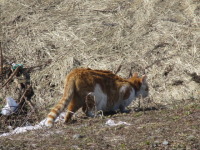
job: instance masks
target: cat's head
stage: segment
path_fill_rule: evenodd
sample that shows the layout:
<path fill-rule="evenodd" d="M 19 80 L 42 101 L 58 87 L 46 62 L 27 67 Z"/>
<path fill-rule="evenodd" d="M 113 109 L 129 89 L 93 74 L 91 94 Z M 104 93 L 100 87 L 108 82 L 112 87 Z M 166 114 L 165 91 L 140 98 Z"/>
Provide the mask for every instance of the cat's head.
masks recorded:
<path fill-rule="evenodd" d="M 148 76 L 144 75 L 141 77 L 138 76 L 138 73 L 134 73 L 134 74 L 129 80 L 133 85 L 136 90 L 136 96 L 139 97 L 137 96 L 142 96 L 144 98 L 148 96 L 149 92 L 149 87 L 147 81 L 147 77 Z"/>
<path fill-rule="evenodd" d="M 149 87 L 146 79 L 148 78 L 146 77 L 148 76 L 144 75 L 140 78 L 141 82 L 141 86 L 140 89 L 137 94 L 142 96 L 143 98 L 148 96 L 149 92 Z"/>

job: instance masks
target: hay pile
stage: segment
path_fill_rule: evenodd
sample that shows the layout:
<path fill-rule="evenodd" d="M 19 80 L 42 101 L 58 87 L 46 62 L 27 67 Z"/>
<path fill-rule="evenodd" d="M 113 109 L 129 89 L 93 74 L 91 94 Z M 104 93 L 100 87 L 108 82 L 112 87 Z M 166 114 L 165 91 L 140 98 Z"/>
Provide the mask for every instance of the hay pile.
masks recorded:
<path fill-rule="evenodd" d="M 181 100 L 199 100 L 200 96 L 200 81 L 198 80 L 200 75 L 200 0 L 131 0 L 127 1 L 117 0 L 104 0 L 106 1 L 88 0 L 44 0 L 46 1 L 34 0 L 0 0 L 1 12 L 0 25 L 2 29 L 1 34 L 2 47 L 4 51 L 4 55 L 7 62 L 23 63 L 25 67 L 40 66 L 33 69 L 30 75 L 35 95 L 32 97 L 32 101 L 37 105 L 41 112 L 45 112 L 51 106 L 60 99 L 63 89 L 63 81 L 67 73 L 74 68 L 79 67 L 88 67 L 96 69 L 106 69 L 115 71 L 121 63 L 122 68 L 118 75 L 127 78 L 131 68 L 141 74 L 147 73 L 150 86 L 151 99 L 155 102 L 166 104 Z M 0 96 L 3 98 L 8 95 L 15 96 L 11 90 L 3 89 Z"/>

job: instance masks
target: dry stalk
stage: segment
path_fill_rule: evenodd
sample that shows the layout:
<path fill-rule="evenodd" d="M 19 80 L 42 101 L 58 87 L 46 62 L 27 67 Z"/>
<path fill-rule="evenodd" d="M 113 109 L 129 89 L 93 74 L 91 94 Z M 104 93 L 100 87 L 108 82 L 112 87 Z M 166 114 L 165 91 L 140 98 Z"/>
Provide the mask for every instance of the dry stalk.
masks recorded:
<path fill-rule="evenodd" d="M 113 13 L 117 13 L 117 10 L 92 10 L 95 12 L 106 13 L 104 14 Z"/>
<path fill-rule="evenodd" d="M 29 85 L 28 85 L 21 97 L 20 100 L 19 105 L 23 104 L 25 100 L 26 95 L 31 86 Z"/>
<path fill-rule="evenodd" d="M 19 71 L 20 70 L 20 66 L 18 66 L 15 70 L 10 76 L 7 81 L 3 84 L 1 88 L 2 88 L 8 84 L 12 79 Z"/>
<path fill-rule="evenodd" d="M 52 60 L 50 59 L 45 62 L 44 63 L 44 64 L 34 66 L 27 68 L 27 72 L 31 72 L 30 71 L 35 69 L 36 68 L 41 68 L 46 66 L 52 63 Z"/>
<path fill-rule="evenodd" d="M 122 66 L 121 63 L 117 69 L 114 74 L 117 74 L 121 69 Z"/>
<path fill-rule="evenodd" d="M 142 105 L 143 114 L 145 114 L 144 101 L 144 99 L 141 95 Z"/>
<path fill-rule="evenodd" d="M 30 118 L 30 116 L 27 120 L 27 118 L 26 119 L 27 115 L 25 117 L 24 115 L 24 111 L 25 103 L 23 103 L 21 107 L 18 109 L 17 113 L 14 113 L 17 115 L 13 117 L 15 117 L 14 120 L 13 126 L 23 126 L 26 124 L 28 119 L 31 119 Z M 19 120 L 20 124 L 21 125 L 18 125 L 17 121 L 18 122 Z"/>
<path fill-rule="evenodd" d="M 0 44 L 0 74 L 2 82 L 1 83 L 3 87 L 3 51 L 2 53 L 1 41 Z"/>
<path fill-rule="evenodd" d="M 129 78 L 132 77 L 133 73 L 132 75 L 132 71 L 133 67 L 131 67 L 129 74 L 128 78 L 129 76 Z"/>
<path fill-rule="evenodd" d="M 37 120 L 38 118 L 37 113 L 35 112 L 37 112 L 31 101 L 27 100 L 27 94 L 31 88 L 31 85 L 28 85 L 21 97 L 20 100 L 19 106 L 20 106 L 25 103 L 23 102 L 26 102 L 30 107 L 36 116 Z"/>

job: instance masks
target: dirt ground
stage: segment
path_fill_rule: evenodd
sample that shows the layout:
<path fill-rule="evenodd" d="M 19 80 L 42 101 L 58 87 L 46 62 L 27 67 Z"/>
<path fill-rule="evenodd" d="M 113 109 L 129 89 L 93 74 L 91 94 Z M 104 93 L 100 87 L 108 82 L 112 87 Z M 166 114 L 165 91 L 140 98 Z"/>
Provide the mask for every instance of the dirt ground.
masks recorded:
<path fill-rule="evenodd" d="M 87 119 L 83 116 L 78 117 L 76 122 L 67 126 L 58 125 L 51 130 L 44 130 L 6 138 L 0 141 L 0 149 L 47 149 L 48 145 L 51 149 L 174 149 L 199 149 L 199 124 L 200 78 L 200 0 L 133 0 L 106 0 L 102 1 L 92 0 L 42 0 L 0 0 L 0 35 L 1 47 L 3 51 L 3 63 L 9 65 L 13 63 L 22 64 L 28 70 L 29 82 L 33 89 L 33 94 L 30 100 L 33 105 L 24 106 L 25 110 L 22 113 L 13 115 L 8 117 L 0 116 L 0 133 L 8 131 L 7 125 L 14 128 L 18 126 L 24 126 L 27 122 L 34 124 L 45 118 L 50 109 L 61 97 L 63 90 L 63 82 L 66 75 L 73 69 L 79 67 L 89 67 L 93 69 L 103 69 L 110 70 L 114 72 L 121 66 L 120 70 L 117 74 L 124 78 L 129 78 L 130 71 L 137 72 L 141 75 L 146 74 L 150 89 L 150 96 L 144 101 L 143 106 L 149 108 L 151 104 L 154 106 L 161 105 L 166 109 L 161 109 L 142 112 L 132 112 L 128 114 L 119 114 L 111 116 L 106 116 L 102 118 Z M 18 90 L 13 80 L 0 90 L 0 109 L 5 105 L 5 97 L 13 97 L 18 103 L 20 100 Z M 133 125 L 130 126 L 123 126 L 111 127 L 105 126 L 105 122 L 109 119 L 125 121 Z M 3 80 L 1 79 L 1 86 L 9 78 L 3 75 Z M 77 139 L 72 138 L 75 134 L 80 134 Z M 129 106 L 132 108 L 136 106 L 137 102 Z"/>
<path fill-rule="evenodd" d="M 154 107 L 158 110 L 141 111 L 135 112 L 133 108 L 129 108 L 133 111 L 127 114 L 117 114 L 94 118 L 87 118 L 83 115 L 76 117 L 74 121 L 66 125 L 62 123 L 57 123 L 52 129 L 48 129 L 33 131 L 27 133 L 4 137 L 1 137 L 0 144 L 0 150 L 15 149 L 38 149 L 42 150 L 59 149 L 92 149 L 90 150 L 99 149 L 119 150 L 142 149 L 156 149 L 161 150 L 165 149 L 196 150 L 200 149 L 200 126 L 199 122 L 200 118 L 200 103 L 198 102 L 181 105 L 170 109 L 166 109 L 159 107 Z M 109 119 L 114 120 L 115 124 L 121 121 L 128 123 L 129 125 L 110 126 L 105 124 Z"/>

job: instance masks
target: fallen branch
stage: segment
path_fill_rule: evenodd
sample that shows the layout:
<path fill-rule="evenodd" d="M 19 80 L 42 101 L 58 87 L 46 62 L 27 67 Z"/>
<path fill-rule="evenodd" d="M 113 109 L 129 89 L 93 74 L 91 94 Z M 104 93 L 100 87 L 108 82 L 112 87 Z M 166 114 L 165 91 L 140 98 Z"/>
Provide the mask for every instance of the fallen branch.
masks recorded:
<path fill-rule="evenodd" d="M 15 75 L 19 72 L 20 68 L 20 66 L 15 69 L 15 70 L 10 76 L 6 82 L 2 85 L 1 89 L 9 83 Z"/>
<path fill-rule="evenodd" d="M 29 85 L 28 85 L 21 97 L 19 103 L 20 106 L 24 103 L 26 95 L 31 86 Z"/>

